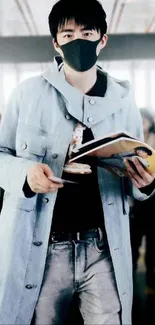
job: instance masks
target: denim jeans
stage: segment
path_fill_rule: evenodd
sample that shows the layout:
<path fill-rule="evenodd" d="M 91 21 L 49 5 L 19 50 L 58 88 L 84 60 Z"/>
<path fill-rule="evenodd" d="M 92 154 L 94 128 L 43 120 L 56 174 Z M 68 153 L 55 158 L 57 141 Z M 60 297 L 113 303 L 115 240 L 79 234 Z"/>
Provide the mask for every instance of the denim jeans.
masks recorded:
<path fill-rule="evenodd" d="M 115 325 L 121 324 L 120 316 L 121 308 L 117 290 L 113 267 L 107 241 L 104 238 L 100 240 L 96 238 L 76 241 L 58 242 L 49 245 L 43 282 L 38 301 L 35 311 L 33 321 L 33 325 L 63 325 L 71 302 L 74 294 L 76 294 L 78 298 L 78 304 L 85 324 L 98 325 L 108 324 Z"/>

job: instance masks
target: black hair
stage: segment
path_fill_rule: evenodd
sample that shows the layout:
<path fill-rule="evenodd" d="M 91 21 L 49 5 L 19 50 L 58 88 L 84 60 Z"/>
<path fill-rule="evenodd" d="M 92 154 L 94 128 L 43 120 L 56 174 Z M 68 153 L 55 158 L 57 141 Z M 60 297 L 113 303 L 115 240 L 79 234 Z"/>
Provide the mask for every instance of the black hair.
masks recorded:
<path fill-rule="evenodd" d="M 137 153 L 137 149 L 138 150 L 142 151 L 148 154 L 148 156 L 151 156 L 152 155 L 152 151 L 148 148 L 143 146 L 138 146 L 140 147 L 136 147 L 135 150 Z"/>
<path fill-rule="evenodd" d="M 141 108 L 140 111 L 142 118 L 143 119 L 145 119 L 149 120 L 150 124 L 149 132 L 151 133 L 155 133 L 155 122 L 153 114 L 147 109 L 145 108 Z"/>
<path fill-rule="evenodd" d="M 96 30 L 101 33 L 101 38 L 105 33 L 106 35 L 107 29 L 106 14 L 102 6 L 99 1 L 95 0 L 89 0 L 87 6 L 86 5 L 83 0 L 59 0 L 53 7 L 48 17 L 50 33 L 56 41 L 57 31 L 58 33 L 58 28 L 64 26 L 66 22 L 67 22 L 72 19 L 75 20 L 76 25 L 81 25 L 87 28 L 92 30 Z"/>

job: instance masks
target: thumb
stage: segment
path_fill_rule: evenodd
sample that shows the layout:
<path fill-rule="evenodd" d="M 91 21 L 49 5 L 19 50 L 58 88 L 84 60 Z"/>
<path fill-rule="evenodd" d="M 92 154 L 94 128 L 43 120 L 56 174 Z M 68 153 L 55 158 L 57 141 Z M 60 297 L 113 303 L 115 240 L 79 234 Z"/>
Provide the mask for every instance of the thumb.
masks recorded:
<path fill-rule="evenodd" d="M 47 178 L 53 176 L 54 176 L 54 174 L 48 165 L 44 164 L 43 163 L 42 168 L 44 173 Z"/>

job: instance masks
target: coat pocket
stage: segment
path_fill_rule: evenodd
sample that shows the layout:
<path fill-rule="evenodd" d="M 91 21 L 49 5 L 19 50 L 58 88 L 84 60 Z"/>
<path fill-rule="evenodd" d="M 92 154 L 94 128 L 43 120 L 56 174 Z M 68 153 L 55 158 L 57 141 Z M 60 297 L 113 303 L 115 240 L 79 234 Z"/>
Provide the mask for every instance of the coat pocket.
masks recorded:
<path fill-rule="evenodd" d="M 14 195 L 9 193 L 5 193 L 3 203 L 4 201 L 4 206 L 8 205 L 14 209 L 19 210 L 25 211 L 28 212 L 34 211 L 36 206 L 36 196 L 32 198 L 21 198 L 17 197 Z"/>
<path fill-rule="evenodd" d="M 47 143 L 47 138 L 45 134 L 39 130 L 35 129 L 34 130 L 30 127 L 26 126 L 22 124 L 23 125 L 18 127 L 16 141 L 16 156 L 21 158 L 25 158 L 34 161 L 38 162 L 42 162 L 44 157 L 46 153 Z"/>

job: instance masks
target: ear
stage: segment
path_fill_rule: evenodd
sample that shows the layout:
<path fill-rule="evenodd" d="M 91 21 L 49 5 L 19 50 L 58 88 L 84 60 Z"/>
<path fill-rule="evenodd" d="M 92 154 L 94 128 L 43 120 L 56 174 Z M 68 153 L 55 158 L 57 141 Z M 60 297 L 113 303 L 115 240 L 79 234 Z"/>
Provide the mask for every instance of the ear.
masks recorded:
<path fill-rule="evenodd" d="M 102 38 L 99 44 L 98 43 L 97 52 L 97 56 L 98 56 L 100 52 L 106 45 L 108 40 L 108 36 L 105 34 Z"/>
<path fill-rule="evenodd" d="M 55 38 L 54 37 L 52 41 L 55 49 L 57 52 L 58 44 Z"/>
<path fill-rule="evenodd" d="M 53 41 L 53 45 L 56 51 L 62 56 L 63 54 L 56 40 L 57 39 L 53 39 L 52 43 Z"/>
<path fill-rule="evenodd" d="M 104 35 L 103 36 L 101 40 L 101 43 L 100 43 L 102 47 L 100 48 L 104 48 L 106 45 L 108 40 L 108 36 L 106 34 Z"/>

